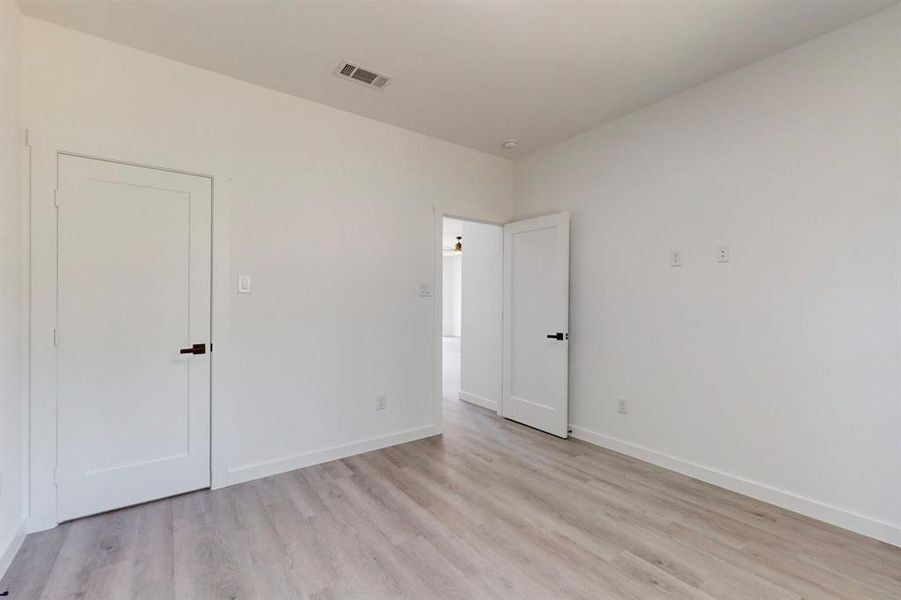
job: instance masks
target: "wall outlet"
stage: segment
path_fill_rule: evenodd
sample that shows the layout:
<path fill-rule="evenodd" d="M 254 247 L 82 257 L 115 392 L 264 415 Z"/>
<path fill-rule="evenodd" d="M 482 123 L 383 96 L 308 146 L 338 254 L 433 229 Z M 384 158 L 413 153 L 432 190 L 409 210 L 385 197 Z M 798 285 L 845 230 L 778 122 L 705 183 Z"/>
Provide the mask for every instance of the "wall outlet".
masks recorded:
<path fill-rule="evenodd" d="M 252 293 L 252 283 L 251 276 L 247 274 L 238 274 L 238 293 L 245 294 Z"/>
<path fill-rule="evenodd" d="M 421 283 L 419 286 L 419 297 L 433 297 L 433 288 L 431 284 L 425 283 Z"/>
<path fill-rule="evenodd" d="M 628 415 L 628 399 L 625 397 L 619 397 L 617 401 L 617 411 L 619 414 Z"/>
<path fill-rule="evenodd" d="M 682 250 L 670 250 L 670 267 L 682 267 Z"/>
<path fill-rule="evenodd" d="M 730 258 L 730 249 L 728 245 L 721 245 L 716 248 L 716 259 L 718 263 L 724 263 L 729 262 Z"/>
<path fill-rule="evenodd" d="M 387 407 L 387 395 L 381 394 L 376 397 L 376 410 L 385 410 Z"/>

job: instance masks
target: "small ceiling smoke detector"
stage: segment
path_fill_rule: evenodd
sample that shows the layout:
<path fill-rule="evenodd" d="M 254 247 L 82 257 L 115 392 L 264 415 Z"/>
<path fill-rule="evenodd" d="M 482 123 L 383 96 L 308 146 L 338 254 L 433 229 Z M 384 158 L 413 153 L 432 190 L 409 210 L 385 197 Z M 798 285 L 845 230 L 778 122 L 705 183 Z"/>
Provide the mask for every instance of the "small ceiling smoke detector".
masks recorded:
<path fill-rule="evenodd" d="M 382 89 L 388 85 L 393 79 L 392 77 L 372 71 L 372 70 L 360 67 L 354 63 L 343 61 L 338 67 L 335 72 L 336 76 L 343 78 L 377 89 Z"/>
<path fill-rule="evenodd" d="M 503 148 L 508 151 L 515 149 L 518 144 L 518 139 L 508 139 L 503 142 L 502 145 Z"/>

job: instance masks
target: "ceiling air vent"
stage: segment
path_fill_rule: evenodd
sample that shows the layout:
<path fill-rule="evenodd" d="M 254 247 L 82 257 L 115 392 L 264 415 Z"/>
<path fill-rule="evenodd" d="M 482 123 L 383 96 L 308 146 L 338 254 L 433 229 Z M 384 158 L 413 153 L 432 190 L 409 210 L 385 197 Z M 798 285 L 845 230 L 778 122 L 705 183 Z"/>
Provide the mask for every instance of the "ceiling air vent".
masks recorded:
<path fill-rule="evenodd" d="M 385 87 L 392 81 L 391 77 L 368 70 L 351 63 L 343 62 L 336 71 L 336 75 L 374 88 L 381 89 Z"/>

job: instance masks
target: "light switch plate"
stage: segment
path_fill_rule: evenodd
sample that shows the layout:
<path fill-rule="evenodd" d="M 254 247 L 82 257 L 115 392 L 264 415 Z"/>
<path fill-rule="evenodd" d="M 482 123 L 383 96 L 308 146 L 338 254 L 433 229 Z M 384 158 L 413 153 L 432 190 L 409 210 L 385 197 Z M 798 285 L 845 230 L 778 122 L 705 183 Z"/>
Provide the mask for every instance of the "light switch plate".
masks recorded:
<path fill-rule="evenodd" d="M 432 297 L 433 295 L 432 284 L 421 283 L 419 287 L 419 297 Z"/>
<path fill-rule="evenodd" d="M 239 274 L 238 277 L 238 293 L 247 294 L 252 293 L 252 283 L 251 276 L 246 274 Z"/>
<path fill-rule="evenodd" d="M 682 250 L 670 250 L 670 267 L 682 267 Z"/>

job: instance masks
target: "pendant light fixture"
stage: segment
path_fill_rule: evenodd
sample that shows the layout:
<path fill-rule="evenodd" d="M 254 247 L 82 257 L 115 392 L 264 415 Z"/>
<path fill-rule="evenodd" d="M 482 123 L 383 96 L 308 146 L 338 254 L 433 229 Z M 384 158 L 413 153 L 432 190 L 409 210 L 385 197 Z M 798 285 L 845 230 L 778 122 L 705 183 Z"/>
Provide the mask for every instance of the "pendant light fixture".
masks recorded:
<path fill-rule="evenodd" d="M 457 241 L 454 247 L 454 252 L 458 254 L 462 254 L 463 250 L 462 241 L 462 236 L 456 236 Z"/>

